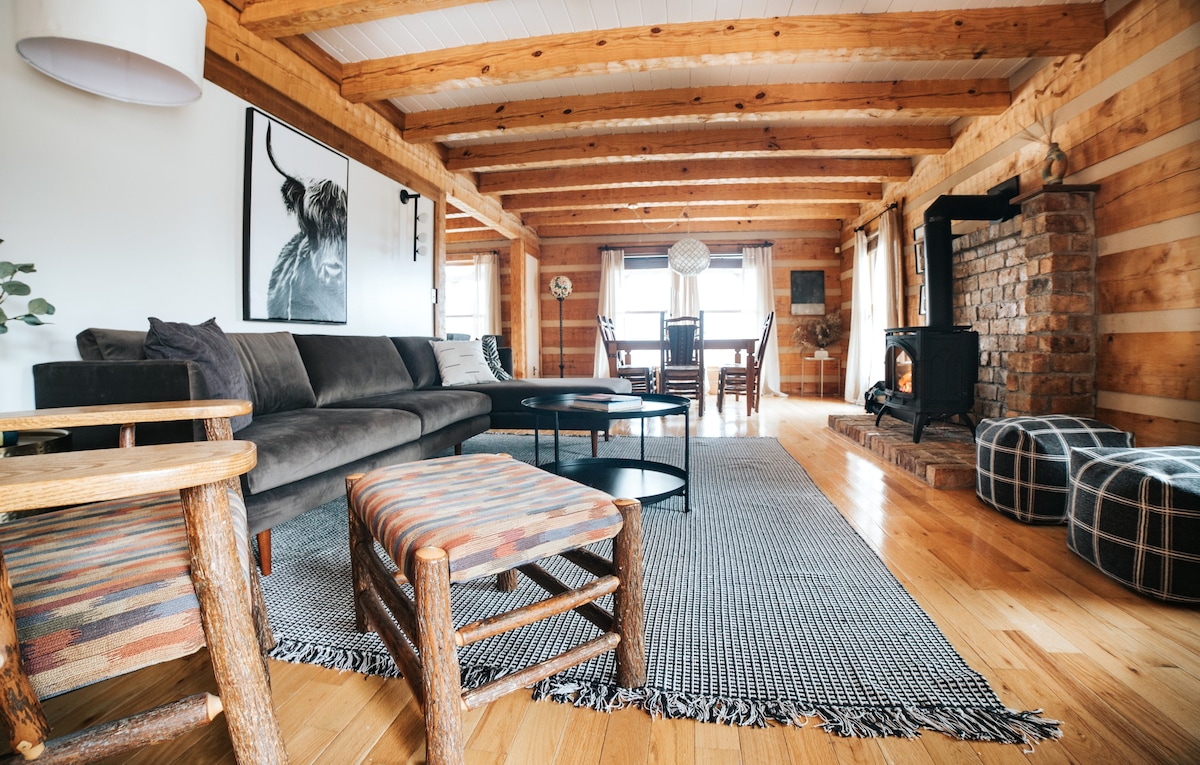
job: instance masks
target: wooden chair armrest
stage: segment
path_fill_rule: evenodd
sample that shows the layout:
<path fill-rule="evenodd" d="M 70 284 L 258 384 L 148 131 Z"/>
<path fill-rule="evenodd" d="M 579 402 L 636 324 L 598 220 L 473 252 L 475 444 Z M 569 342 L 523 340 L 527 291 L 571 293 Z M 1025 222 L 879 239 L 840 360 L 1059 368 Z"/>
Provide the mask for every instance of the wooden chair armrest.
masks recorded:
<path fill-rule="evenodd" d="M 221 482 L 248 472 L 256 463 L 256 446 L 248 441 L 206 441 L 161 445 L 14 457 L 0 460 L 0 512 L 12 512 L 115 499 L 162 491 L 183 489 Z"/>
<path fill-rule="evenodd" d="M 101 425 L 119 425 L 180 420 L 205 420 L 227 418 L 252 413 L 250 401 L 228 399 L 223 400 L 209 400 L 157 402 L 52 408 L 20 412 L 0 413 L 0 430 L 7 431 L 50 428 L 65 428 Z"/>

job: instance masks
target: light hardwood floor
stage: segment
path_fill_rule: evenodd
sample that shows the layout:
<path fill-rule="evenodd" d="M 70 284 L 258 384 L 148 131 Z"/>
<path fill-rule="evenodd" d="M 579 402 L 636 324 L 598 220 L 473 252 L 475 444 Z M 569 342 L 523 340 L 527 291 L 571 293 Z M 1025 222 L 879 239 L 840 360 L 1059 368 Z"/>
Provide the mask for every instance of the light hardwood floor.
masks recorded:
<path fill-rule="evenodd" d="M 704 418 L 692 418 L 696 436 L 776 436 L 894 572 L 974 669 L 985 675 L 1007 707 L 1044 708 L 1046 716 L 1063 720 L 1063 738 L 1024 754 L 1021 747 L 958 741 L 932 732 L 917 739 L 843 739 L 815 727 L 751 729 L 654 719 L 635 709 L 605 715 L 514 694 L 467 716 L 468 762 L 481 765 L 719 765 L 929 763 L 968 765 L 1015 763 L 1200 763 L 1200 610 L 1165 606 L 1138 596 L 1111 581 L 1065 548 L 1065 527 L 1029 527 L 1008 520 L 982 506 L 970 490 L 936 491 L 829 431 L 827 414 L 859 411 L 836 401 L 794 397 L 764 400 L 762 414 L 749 418 L 734 405 L 719 416 L 711 397 Z M 404 682 L 272 662 L 273 691 L 284 735 L 293 763 L 423 763 L 422 719 Z M 70 727 L 125 711 L 131 696 L 137 705 L 212 685 L 205 655 L 201 655 L 53 700 L 47 705 L 56 725 Z M 209 730 L 114 762 L 143 763 L 233 763 L 223 721 L 219 718 Z"/>

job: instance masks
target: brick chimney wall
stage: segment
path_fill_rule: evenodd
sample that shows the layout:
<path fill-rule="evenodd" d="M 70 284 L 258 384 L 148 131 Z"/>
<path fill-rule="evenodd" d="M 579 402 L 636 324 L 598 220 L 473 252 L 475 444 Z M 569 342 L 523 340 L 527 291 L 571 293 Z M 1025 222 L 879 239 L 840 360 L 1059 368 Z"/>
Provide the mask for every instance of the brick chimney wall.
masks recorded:
<path fill-rule="evenodd" d="M 969 325 L 980 334 L 980 371 L 975 393 L 975 413 L 979 418 L 1052 413 L 1093 416 L 1095 408 L 1096 339 L 1094 186 L 1050 186 L 1014 200 L 1021 205 L 1022 215 L 1004 223 L 989 225 L 954 241 L 954 322 Z"/>

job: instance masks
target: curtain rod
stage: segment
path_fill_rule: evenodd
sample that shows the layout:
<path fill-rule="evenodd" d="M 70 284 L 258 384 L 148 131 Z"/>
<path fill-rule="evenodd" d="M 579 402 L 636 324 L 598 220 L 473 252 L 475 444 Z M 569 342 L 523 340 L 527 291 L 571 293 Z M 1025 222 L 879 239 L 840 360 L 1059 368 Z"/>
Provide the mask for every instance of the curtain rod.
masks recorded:
<path fill-rule="evenodd" d="M 607 251 L 620 250 L 625 252 L 643 250 L 664 251 L 672 245 L 666 243 L 660 244 L 622 246 L 618 245 L 599 245 L 599 251 Z M 710 249 L 726 247 L 731 248 L 736 247 L 740 248 L 751 247 L 768 247 L 773 246 L 774 242 L 769 240 L 760 240 L 748 242 L 733 242 L 720 241 L 709 244 Z"/>
<path fill-rule="evenodd" d="M 867 225 L 881 217 L 888 211 L 893 209 L 897 209 L 899 205 L 895 202 L 893 202 L 881 212 L 865 221 L 854 229 L 855 233 L 865 229 Z"/>

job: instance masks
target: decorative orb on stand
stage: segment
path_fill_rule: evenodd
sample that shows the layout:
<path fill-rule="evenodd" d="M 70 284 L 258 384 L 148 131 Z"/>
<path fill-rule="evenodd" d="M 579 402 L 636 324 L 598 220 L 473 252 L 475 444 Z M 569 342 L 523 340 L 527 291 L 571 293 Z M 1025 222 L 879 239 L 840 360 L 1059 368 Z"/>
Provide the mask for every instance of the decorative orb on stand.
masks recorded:
<path fill-rule="evenodd" d="M 560 378 L 564 377 L 563 334 L 563 300 L 571 294 L 573 286 L 571 280 L 565 276 L 560 275 L 555 277 L 550 281 L 549 290 L 553 297 L 558 301 L 559 313 L 559 324 Z"/>

